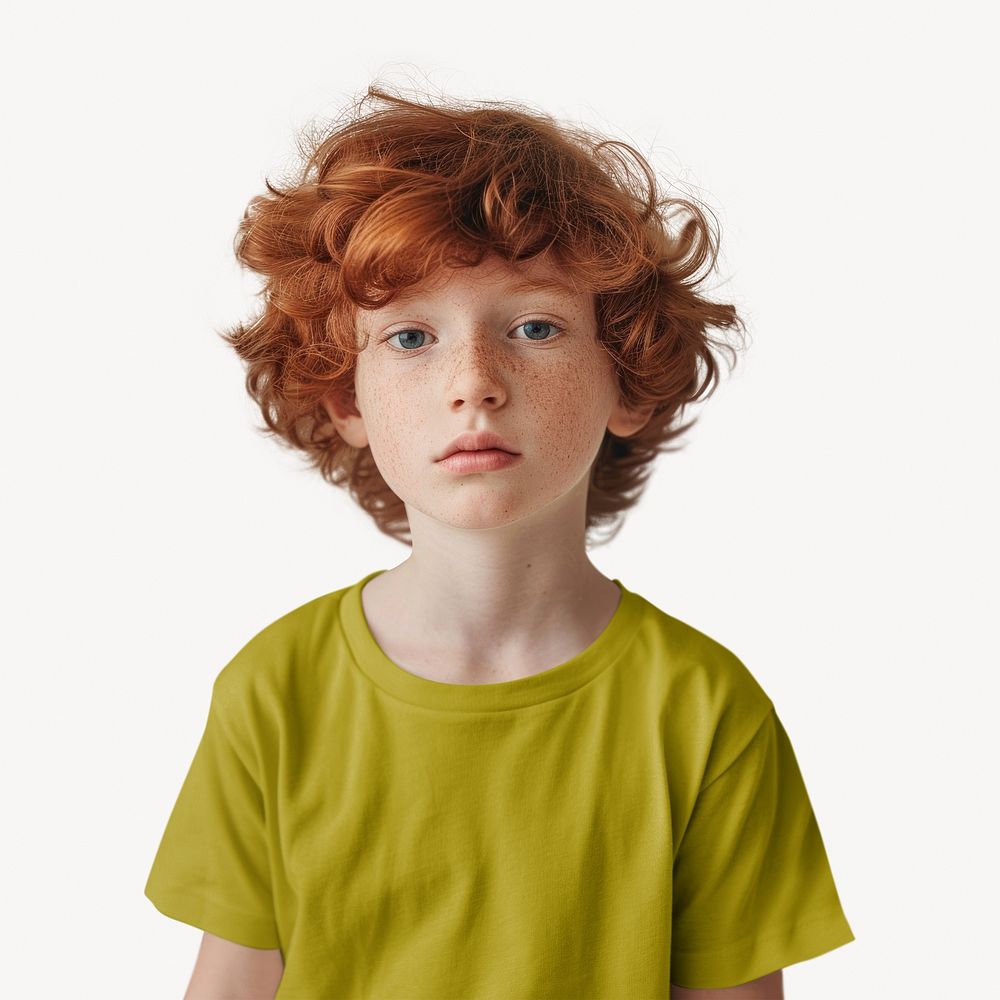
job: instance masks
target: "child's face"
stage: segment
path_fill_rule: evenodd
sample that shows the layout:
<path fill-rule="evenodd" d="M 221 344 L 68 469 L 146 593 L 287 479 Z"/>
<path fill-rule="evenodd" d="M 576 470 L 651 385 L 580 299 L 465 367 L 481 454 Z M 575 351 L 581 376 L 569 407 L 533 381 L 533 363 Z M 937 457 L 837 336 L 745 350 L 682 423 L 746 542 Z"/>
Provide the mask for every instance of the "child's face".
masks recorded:
<path fill-rule="evenodd" d="M 517 269 L 492 255 L 475 268 L 448 270 L 431 285 L 417 286 L 381 309 L 358 311 L 357 331 L 370 337 L 355 370 L 356 415 L 325 404 L 345 440 L 356 447 L 369 445 L 375 462 L 387 484 L 407 505 L 436 520 L 461 528 L 498 527 L 554 505 L 553 514 L 584 510 L 589 471 L 607 428 L 624 436 L 646 423 L 620 408 L 618 380 L 610 357 L 598 340 L 592 294 L 541 288 L 538 282 L 560 278 L 559 268 L 536 260 Z M 492 471 L 458 472 L 437 461 L 457 435 L 474 429 L 498 432 L 520 456 L 512 465 Z"/>

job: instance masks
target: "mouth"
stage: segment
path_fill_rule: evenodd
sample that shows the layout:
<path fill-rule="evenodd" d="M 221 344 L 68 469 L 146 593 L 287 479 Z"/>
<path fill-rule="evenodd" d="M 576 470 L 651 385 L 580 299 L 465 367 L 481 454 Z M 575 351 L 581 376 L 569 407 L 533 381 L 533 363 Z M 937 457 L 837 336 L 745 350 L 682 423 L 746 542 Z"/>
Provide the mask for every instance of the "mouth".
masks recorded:
<path fill-rule="evenodd" d="M 516 457 L 519 453 L 501 435 L 491 430 L 468 430 L 461 433 L 449 443 L 443 454 L 438 456 L 437 461 L 449 460 L 455 454 L 474 454 L 480 452 L 497 452 Z"/>
<path fill-rule="evenodd" d="M 451 471 L 459 473 L 468 473 L 489 472 L 507 468 L 521 461 L 523 457 L 518 453 L 512 453 L 496 448 L 471 450 L 457 450 L 439 461 L 438 464 Z"/>
<path fill-rule="evenodd" d="M 463 449 L 457 449 L 444 456 L 444 460 L 452 458 L 457 455 L 466 455 L 488 453 L 504 454 L 514 456 L 518 455 L 519 453 L 508 451 L 505 449 L 493 447 L 491 448 Z"/>

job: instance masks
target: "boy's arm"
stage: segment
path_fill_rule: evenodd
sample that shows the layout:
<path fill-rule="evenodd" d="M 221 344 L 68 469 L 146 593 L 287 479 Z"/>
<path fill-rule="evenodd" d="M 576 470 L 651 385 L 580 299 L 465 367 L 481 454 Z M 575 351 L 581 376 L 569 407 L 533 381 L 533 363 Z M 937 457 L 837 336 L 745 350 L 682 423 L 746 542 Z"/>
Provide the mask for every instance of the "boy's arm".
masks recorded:
<path fill-rule="evenodd" d="M 205 932 L 190 983 L 183 1000 L 273 1000 L 282 976 L 284 967 L 280 949 L 257 949 L 238 944 Z"/>
<path fill-rule="evenodd" d="M 758 979 L 733 987 L 718 989 L 690 989 L 670 984 L 670 1000 L 784 1000 L 782 969 L 780 969 Z"/>

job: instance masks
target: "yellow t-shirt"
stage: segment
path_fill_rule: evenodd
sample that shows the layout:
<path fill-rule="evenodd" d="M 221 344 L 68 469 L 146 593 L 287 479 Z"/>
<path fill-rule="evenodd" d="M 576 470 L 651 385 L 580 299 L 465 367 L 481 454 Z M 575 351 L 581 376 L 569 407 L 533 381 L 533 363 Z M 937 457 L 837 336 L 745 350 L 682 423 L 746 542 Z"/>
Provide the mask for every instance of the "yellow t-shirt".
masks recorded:
<path fill-rule="evenodd" d="M 722 645 L 625 588 L 615 615 L 598 638 L 577 656 L 540 674 L 502 683 L 458 686 L 406 672 L 380 650 L 364 618 L 360 591 L 380 570 L 285 614 L 249 640 L 215 678 L 206 727 L 162 838 L 144 893 L 164 914 L 245 946 L 281 949 L 285 967 L 276 1000 L 482 1000 L 667 998 L 670 982 L 694 988 L 731 987 L 853 941 L 792 746 L 770 700 L 742 662 Z"/>

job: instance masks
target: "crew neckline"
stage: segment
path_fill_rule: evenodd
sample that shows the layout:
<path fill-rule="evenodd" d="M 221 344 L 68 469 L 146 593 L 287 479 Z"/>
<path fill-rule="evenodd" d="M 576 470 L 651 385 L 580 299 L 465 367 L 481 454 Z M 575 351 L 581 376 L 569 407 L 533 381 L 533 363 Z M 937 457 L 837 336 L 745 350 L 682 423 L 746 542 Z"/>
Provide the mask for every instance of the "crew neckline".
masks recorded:
<path fill-rule="evenodd" d="M 377 643 L 365 616 L 361 596 L 362 589 L 370 580 L 387 570 L 381 569 L 370 573 L 344 591 L 340 606 L 341 624 L 355 664 L 376 686 L 402 701 L 432 709 L 470 712 L 512 710 L 536 704 L 566 695 L 582 687 L 617 660 L 635 635 L 642 612 L 642 598 L 630 591 L 617 579 L 612 580 L 622 592 L 619 603 L 610 621 L 590 645 L 570 659 L 536 674 L 510 681 L 482 684 L 455 684 L 437 681 L 409 672 L 391 660 Z"/>

